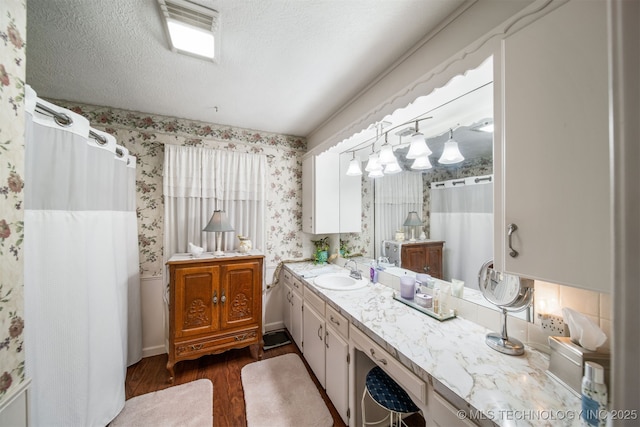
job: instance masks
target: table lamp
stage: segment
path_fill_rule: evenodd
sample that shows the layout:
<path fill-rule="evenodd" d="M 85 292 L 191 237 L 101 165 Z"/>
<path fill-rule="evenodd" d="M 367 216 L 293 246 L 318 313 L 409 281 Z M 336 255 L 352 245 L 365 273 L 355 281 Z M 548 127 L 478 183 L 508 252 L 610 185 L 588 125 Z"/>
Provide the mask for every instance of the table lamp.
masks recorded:
<path fill-rule="evenodd" d="M 411 237 L 409 241 L 412 242 L 416 241 L 415 236 L 415 226 L 422 226 L 422 222 L 418 216 L 417 212 L 415 211 L 410 211 L 403 225 L 411 227 Z"/>
<path fill-rule="evenodd" d="M 215 210 L 209 222 L 203 231 L 210 232 L 216 232 L 216 249 L 213 253 L 214 256 L 220 256 L 225 253 L 221 250 L 221 240 L 223 232 L 229 232 L 234 231 L 233 227 L 229 224 L 228 220 L 224 211 L 220 210 Z"/>

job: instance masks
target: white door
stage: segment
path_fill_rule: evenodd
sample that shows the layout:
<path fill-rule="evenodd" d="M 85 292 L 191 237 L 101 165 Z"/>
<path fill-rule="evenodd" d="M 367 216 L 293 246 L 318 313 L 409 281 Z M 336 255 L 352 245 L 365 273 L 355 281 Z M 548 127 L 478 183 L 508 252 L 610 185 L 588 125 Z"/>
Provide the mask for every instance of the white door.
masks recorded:
<path fill-rule="evenodd" d="M 291 311 L 290 315 L 291 317 L 290 321 L 291 327 L 289 331 L 295 343 L 302 352 L 303 334 L 303 301 L 301 295 L 296 292 L 292 290 L 290 300 L 291 298 Z"/>

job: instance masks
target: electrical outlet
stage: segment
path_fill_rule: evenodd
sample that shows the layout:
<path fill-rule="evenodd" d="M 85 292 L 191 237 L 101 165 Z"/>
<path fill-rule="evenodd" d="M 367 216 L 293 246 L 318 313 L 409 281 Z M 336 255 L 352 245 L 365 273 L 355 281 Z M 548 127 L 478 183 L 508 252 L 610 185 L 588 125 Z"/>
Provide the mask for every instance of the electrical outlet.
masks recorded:
<path fill-rule="evenodd" d="M 569 336 L 568 326 L 563 322 L 563 317 L 551 314 L 543 313 L 538 313 L 538 317 L 542 330 L 547 332 L 555 336 Z"/>

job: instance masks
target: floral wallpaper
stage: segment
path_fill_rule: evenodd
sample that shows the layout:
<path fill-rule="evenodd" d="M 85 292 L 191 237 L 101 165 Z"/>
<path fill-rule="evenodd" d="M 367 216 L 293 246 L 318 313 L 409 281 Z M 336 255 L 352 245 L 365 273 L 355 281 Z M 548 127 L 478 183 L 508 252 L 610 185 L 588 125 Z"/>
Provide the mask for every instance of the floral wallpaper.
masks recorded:
<path fill-rule="evenodd" d="M 268 167 L 266 227 L 267 231 L 267 248 L 261 248 L 265 253 L 266 265 L 276 265 L 283 260 L 303 258 L 303 239 L 301 221 L 302 162 L 301 157 L 306 150 L 306 140 L 302 138 L 256 131 L 175 118 L 81 104 L 58 100 L 49 100 L 56 104 L 72 110 L 87 117 L 93 127 L 110 133 L 137 158 L 137 208 L 141 277 L 162 276 L 163 264 L 163 174 L 164 144 L 195 146 L 267 155 Z"/>
<path fill-rule="evenodd" d="M 24 122 L 25 41 L 26 29 L 26 0 L 3 0 L 0 9 L 0 403 L 11 397 L 13 392 L 25 379 L 24 365 L 23 332 L 24 325 L 23 316 L 24 307 L 23 298 L 23 217 Z"/>

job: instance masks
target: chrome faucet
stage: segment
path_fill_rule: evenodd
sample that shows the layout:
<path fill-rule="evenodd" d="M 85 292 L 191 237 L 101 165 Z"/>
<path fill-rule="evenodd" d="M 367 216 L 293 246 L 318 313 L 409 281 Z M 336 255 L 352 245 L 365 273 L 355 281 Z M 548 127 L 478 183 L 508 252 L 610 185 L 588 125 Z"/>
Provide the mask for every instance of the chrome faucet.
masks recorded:
<path fill-rule="evenodd" d="M 350 271 L 350 272 L 349 276 L 353 278 L 358 280 L 362 279 L 362 276 L 360 271 L 358 271 L 357 266 L 357 262 L 356 264 L 355 260 L 349 259 L 344 265 L 345 269 L 349 263 L 353 263 L 353 267 Z"/>

